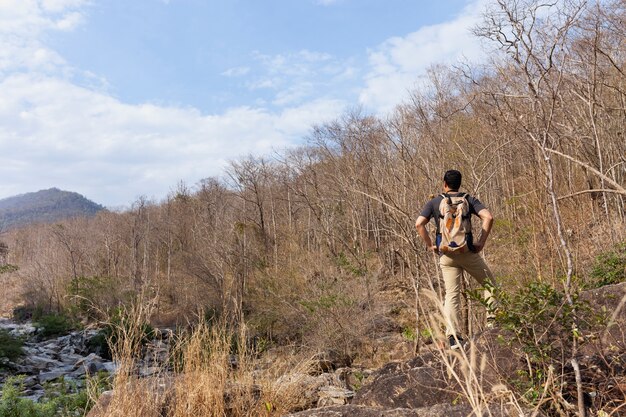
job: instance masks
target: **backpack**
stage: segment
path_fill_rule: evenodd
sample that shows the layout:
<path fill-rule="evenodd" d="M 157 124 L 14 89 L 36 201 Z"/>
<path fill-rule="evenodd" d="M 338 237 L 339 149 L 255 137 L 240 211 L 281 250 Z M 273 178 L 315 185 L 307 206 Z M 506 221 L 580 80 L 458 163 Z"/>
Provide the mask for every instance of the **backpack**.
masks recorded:
<path fill-rule="evenodd" d="M 436 244 L 440 252 L 445 253 L 463 253 L 473 249 L 472 241 L 471 216 L 467 193 L 460 193 L 456 195 L 440 194 L 443 198 L 439 206 L 439 212 L 437 226 L 437 235 Z"/>

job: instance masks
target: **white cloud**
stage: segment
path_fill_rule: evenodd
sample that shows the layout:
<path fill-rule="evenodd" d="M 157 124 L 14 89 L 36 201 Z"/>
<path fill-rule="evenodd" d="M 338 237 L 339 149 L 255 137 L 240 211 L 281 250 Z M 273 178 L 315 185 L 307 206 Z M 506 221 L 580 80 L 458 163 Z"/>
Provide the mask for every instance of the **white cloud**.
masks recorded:
<path fill-rule="evenodd" d="M 60 73 L 70 71 L 64 59 L 57 53 L 45 45 L 41 40 L 44 33 L 51 30 L 69 31 L 74 29 L 83 22 L 84 16 L 81 10 L 87 4 L 87 0 L 1 0 L 0 5 L 0 75 L 18 71 L 50 73 L 56 72 Z"/>
<path fill-rule="evenodd" d="M 5 180 L 0 188 L 0 195 L 5 196 L 54 186 L 82 192 L 99 202 L 116 205 L 129 203 L 138 196 L 143 194 L 160 198 L 180 179 L 193 183 L 206 176 L 221 174 L 225 161 L 246 154 L 266 154 L 277 148 L 289 146 L 305 135 L 312 125 L 333 118 L 342 110 L 344 102 L 329 100 L 318 100 L 275 113 L 260 108 L 238 107 L 219 115 L 206 115 L 193 108 L 164 107 L 150 104 L 128 105 L 105 94 L 74 85 L 67 80 L 21 74 L 9 77 L 0 83 L 0 148 L 8 150 L 0 155 L 0 176 Z"/>
<path fill-rule="evenodd" d="M 257 90 L 261 89 L 272 90 L 275 95 L 271 103 L 277 106 L 297 105 L 324 95 L 325 91 L 329 95 L 344 87 L 340 84 L 356 79 L 358 75 L 354 66 L 350 60 L 341 60 L 327 53 L 312 51 L 306 49 L 294 53 L 271 55 L 254 52 L 253 57 L 261 67 L 255 73 L 251 73 L 250 79 L 246 84 L 250 90 Z"/>
<path fill-rule="evenodd" d="M 423 27 L 407 36 L 390 38 L 376 48 L 369 51 L 370 69 L 365 78 L 365 86 L 359 95 L 361 104 L 380 113 L 386 113 L 407 98 L 409 91 L 413 89 L 420 76 L 424 75 L 428 67 L 440 63 L 453 63 L 463 60 L 481 60 L 483 56 L 479 40 L 473 37 L 470 31 L 479 21 L 486 0 L 476 0 L 465 8 L 461 15 L 450 21 L 439 24 Z"/>
<path fill-rule="evenodd" d="M 204 177 L 221 174 L 227 161 L 249 153 L 262 154 L 293 144 L 303 137 L 313 124 L 331 119 L 342 111 L 345 104 L 337 100 L 321 99 L 293 104 L 288 109 L 270 111 L 263 107 L 237 107 L 216 115 L 203 114 L 195 108 L 153 105 L 149 103 L 130 105 L 107 94 L 105 88 L 108 82 L 97 75 L 73 68 L 54 50 L 48 47 L 43 40 L 50 31 L 71 31 L 84 21 L 86 0 L 0 0 L 0 150 L 0 198 L 54 186 L 82 193 L 98 202 L 109 205 L 128 205 L 139 195 L 161 198 L 181 179 L 192 184 Z M 296 70 L 298 74 L 309 71 L 306 65 L 330 59 L 326 55 L 303 50 L 296 58 L 307 64 Z M 283 76 L 291 58 L 268 57 L 268 67 L 278 81 Z M 244 76 L 251 70 L 246 66 L 225 71 L 224 76 Z"/>
<path fill-rule="evenodd" d="M 245 75 L 249 73 L 250 72 L 250 68 L 246 66 L 239 66 L 241 67 L 237 67 L 231 68 L 225 71 L 220 75 L 223 75 L 229 77 L 240 77 Z"/>

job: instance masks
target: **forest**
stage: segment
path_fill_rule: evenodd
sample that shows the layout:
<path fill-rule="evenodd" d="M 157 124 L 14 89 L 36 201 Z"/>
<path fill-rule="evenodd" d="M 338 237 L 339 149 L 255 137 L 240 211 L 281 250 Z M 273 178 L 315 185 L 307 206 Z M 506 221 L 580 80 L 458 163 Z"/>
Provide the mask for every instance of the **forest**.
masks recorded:
<path fill-rule="evenodd" d="M 268 156 L 247 156 L 231 162 L 223 176 L 190 184 L 179 183 L 162 202 L 139 198 L 125 211 L 101 211 L 95 216 L 5 231 L 1 238 L 9 247 L 8 263 L 18 268 L 1 277 L 14 283 L 5 300 L 78 316 L 84 322 L 106 322 L 113 310 L 143 302 L 151 304 L 148 320 L 155 327 L 191 326 L 204 317 L 224 323 L 224 328 L 244 330 L 265 348 L 287 346 L 300 353 L 332 349 L 363 363 L 383 362 L 375 340 L 390 332 L 403 334 L 414 343 L 415 353 L 438 337 L 431 315 L 437 315 L 437 302 L 427 295 L 442 291 L 436 260 L 416 234 L 415 221 L 423 204 L 441 191 L 443 174 L 449 168 L 463 172 L 463 190 L 480 199 L 492 212 L 496 221 L 484 252 L 512 314 L 516 293 L 530 297 L 529 288 L 546 288 L 563 296 L 557 315 L 570 308 L 574 312 L 560 334 L 565 334 L 559 364 L 571 364 L 578 380 L 578 400 L 559 397 L 564 388 L 555 382 L 541 407 L 549 415 L 584 415 L 577 358 L 584 326 L 578 296 L 584 290 L 625 281 L 626 216 L 626 4 L 620 0 L 597 2 L 567 1 L 548 2 L 497 0 L 485 10 L 483 22 L 473 30 L 490 52 L 489 61 L 479 65 L 431 66 L 422 86 L 387 116 L 374 116 L 356 107 L 329 123 L 312 127 L 305 145 Z M 471 298 L 473 283 L 469 282 L 465 316 L 466 328 L 479 329 L 485 314 Z M 523 404 L 535 404 L 519 391 L 513 390 Z M 266 401 L 265 411 L 239 415 L 271 415 Z M 571 402 L 573 409 L 557 405 Z"/>

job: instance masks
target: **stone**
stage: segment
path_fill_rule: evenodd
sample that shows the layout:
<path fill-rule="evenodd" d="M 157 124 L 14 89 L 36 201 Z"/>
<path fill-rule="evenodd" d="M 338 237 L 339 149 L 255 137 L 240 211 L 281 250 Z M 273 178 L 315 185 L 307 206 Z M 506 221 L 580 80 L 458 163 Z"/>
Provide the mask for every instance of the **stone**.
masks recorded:
<path fill-rule="evenodd" d="M 295 373 L 284 375 L 276 381 L 276 389 L 280 392 L 290 392 L 290 396 L 298 399 L 295 408 L 302 410 L 317 406 L 320 396 L 320 388 L 331 386 L 341 386 L 341 382 L 337 376 L 333 374 L 323 374 L 318 376 L 314 376 L 302 373 Z"/>
<path fill-rule="evenodd" d="M 318 392 L 318 396 L 317 407 L 320 407 L 336 405 L 343 405 L 348 403 L 355 395 L 354 391 L 349 390 L 344 388 L 333 386 L 329 386 L 325 387 L 321 387 Z"/>
<path fill-rule="evenodd" d="M 86 417 L 105 417 L 109 414 L 107 412 L 110 404 L 113 398 L 114 392 L 111 390 L 102 393 L 98 399 L 96 403 L 89 412 Z"/>
<path fill-rule="evenodd" d="M 34 369 L 39 371 L 44 370 L 49 370 L 55 368 L 59 368 L 63 366 L 63 363 L 50 358 L 45 356 L 38 356 L 34 355 L 32 356 L 28 356 L 23 362 L 24 365 L 29 366 Z"/>
<path fill-rule="evenodd" d="M 67 373 L 61 370 L 54 370 L 56 371 L 42 372 L 39 375 L 39 380 L 43 385 L 43 383 L 58 379 L 66 374 Z"/>
<path fill-rule="evenodd" d="M 162 371 L 161 367 L 141 367 L 139 371 L 139 375 L 143 377 L 153 376 L 162 373 Z"/>
<path fill-rule="evenodd" d="M 330 407 L 324 407 L 295 413 L 287 415 L 286 417 L 466 417 L 471 415 L 475 415 L 471 407 L 465 404 L 459 404 L 455 405 L 447 403 L 425 407 L 421 407 L 416 409 L 402 408 L 394 408 L 390 409 L 355 405 L 349 405 Z M 500 406 L 494 406 L 489 409 L 488 413 L 483 413 L 492 417 L 509 417 L 519 415 L 519 412 L 505 408 L 501 409 Z"/>
<path fill-rule="evenodd" d="M 454 383 L 448 380 L 442 365 L 437 362 L 435 366 L 426 364 L 430 360 L 436 360 L 432 354 L 405 362 L 387 364 L 372 375 L 372 381 L 359 390 L 352 404 L 391 409 L 396 408 L 405 408 L 412 409 L 444 403 L 450 403 L 458 396 L 454 393 L 461 392 Z"/>

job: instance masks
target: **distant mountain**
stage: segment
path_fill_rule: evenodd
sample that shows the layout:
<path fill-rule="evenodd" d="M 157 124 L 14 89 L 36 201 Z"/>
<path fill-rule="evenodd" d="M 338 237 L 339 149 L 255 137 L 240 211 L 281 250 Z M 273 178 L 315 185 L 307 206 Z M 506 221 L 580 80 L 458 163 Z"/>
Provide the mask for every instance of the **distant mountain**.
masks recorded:
<path fill-rule="evenodd" d="M 105 207 L 89 200 L 80 194 L 61 190 L 57 188 L 53 188 L 15 196 L 0 200 L 0 228 L 5 229 L 23 226 L 32 223 L 43 222 L 48 223 L 69 218 L 83 216 L 92 216 Z"/>

